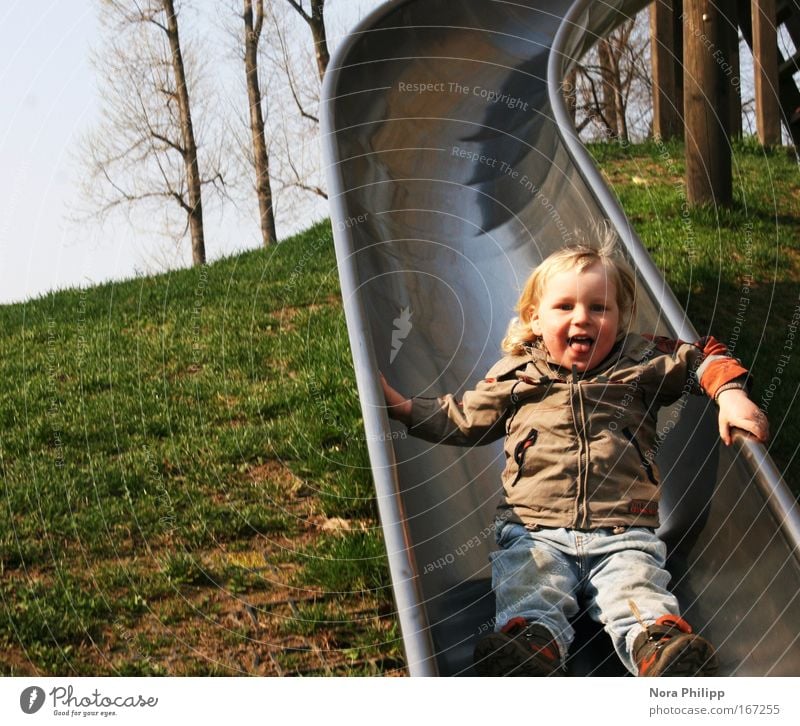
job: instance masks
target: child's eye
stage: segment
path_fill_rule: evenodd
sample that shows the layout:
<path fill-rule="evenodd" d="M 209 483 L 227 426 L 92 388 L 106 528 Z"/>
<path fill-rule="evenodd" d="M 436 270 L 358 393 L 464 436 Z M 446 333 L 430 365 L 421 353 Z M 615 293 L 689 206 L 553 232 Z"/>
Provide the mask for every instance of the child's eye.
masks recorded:
<path fill-rule="evenodd" d="M 606 310 L 606 306 L 601 304 L 596 304 L 591 306 L 591 310 L 594 312 L 605 312 Z"/>
<path fill-rule="evenodd" d="M 572 309 L 573 308 L 572 304 L 568 303 L 562 303 L 558 305 L 558 309 L 567 311 Z"/>

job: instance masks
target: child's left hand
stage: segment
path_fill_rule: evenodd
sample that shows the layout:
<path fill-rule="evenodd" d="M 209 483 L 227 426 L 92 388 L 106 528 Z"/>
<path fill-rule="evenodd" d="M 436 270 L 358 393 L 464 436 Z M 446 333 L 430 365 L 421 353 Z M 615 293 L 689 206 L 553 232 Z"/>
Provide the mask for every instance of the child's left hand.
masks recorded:
<path fill-rule="evenodd" d="M 752 433 L 762 444 L 767 442 L 769 435 L 769 427 L 766 415 L 753 403 L 743 389 L 728 389 L 719 394 L 717 401 L 719 408 L 719 427 L 720 437 L 727 446 L 732 442 L 731 427 L 737 427 Z"/>

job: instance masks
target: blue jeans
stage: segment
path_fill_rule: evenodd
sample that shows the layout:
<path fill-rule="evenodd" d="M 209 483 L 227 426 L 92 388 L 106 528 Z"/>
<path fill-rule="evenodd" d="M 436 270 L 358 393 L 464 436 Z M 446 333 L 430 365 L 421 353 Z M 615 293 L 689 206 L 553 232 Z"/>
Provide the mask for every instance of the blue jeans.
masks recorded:
<path fill-rule="evenodd" d="M 629 601 L 634 600 L 645 623 L 650 624 L 664 614 L 680 615 L 677 599 L 666 588 L 671 576 L 665 569 L 666 547 L 650 528 L 631 527 L 615 535 L 613 529 L 600 529 L 586 532 L 561 528 L 530 530 L 521 525 L 497 520 L 496 539 L 502 550 L 490 554 L 497 613 L 495 626 L 497 630 L 514 616 L 539 623 L 548 629 L 558 643 L 563 661 L 575 635 L 569 620 L 579 612 L 578 597 L 584 595 L 591 618 L 602 624 L 611 637 L 618 656 L 632 673 L 638 672 L 631 655 L 633 642 L 642 629 L 631 610 Z"/>

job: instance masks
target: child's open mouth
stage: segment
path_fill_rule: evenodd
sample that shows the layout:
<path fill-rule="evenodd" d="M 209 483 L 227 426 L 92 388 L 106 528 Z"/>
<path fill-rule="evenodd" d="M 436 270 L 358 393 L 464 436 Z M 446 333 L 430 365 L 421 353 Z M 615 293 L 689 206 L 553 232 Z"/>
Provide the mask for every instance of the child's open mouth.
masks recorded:
<path fill-rule="evenodd" d="M 569 347 L 575 352 L 584 354 L 589 352 L 590 349 L 593 342 L 593 339 L 587 336 L 573 336 L 568 339 Z"/>

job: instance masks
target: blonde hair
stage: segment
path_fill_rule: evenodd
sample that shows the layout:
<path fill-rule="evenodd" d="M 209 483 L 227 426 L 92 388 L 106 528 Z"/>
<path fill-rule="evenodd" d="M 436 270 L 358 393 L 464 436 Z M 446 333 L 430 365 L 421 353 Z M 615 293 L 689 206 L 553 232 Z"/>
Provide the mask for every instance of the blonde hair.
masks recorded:
<path fill-rule="evenodd" d="M 532 271 L 524 285 L 516 306 L 517 317 L 512 319 L 501 345 L 503 352 L 514 355 L 524 354 L 526 347 L 538 342 L 538 337 L 531 330 L 531 318 L 541 299 L 546 283 L 554 274 L 575 269 L 579 272 L 583 272 L 596 264 L 601 264 L 615 285 L 617 305 L 620 313 L 618 337 L 626 330 L 635 312 L 635 277 L 630 267 L 620 253 L 616 236 L 607 224 L 601 232 L 601 245 L 596 247 L 584 242 L 563 248 L 550 255 Z"/>

